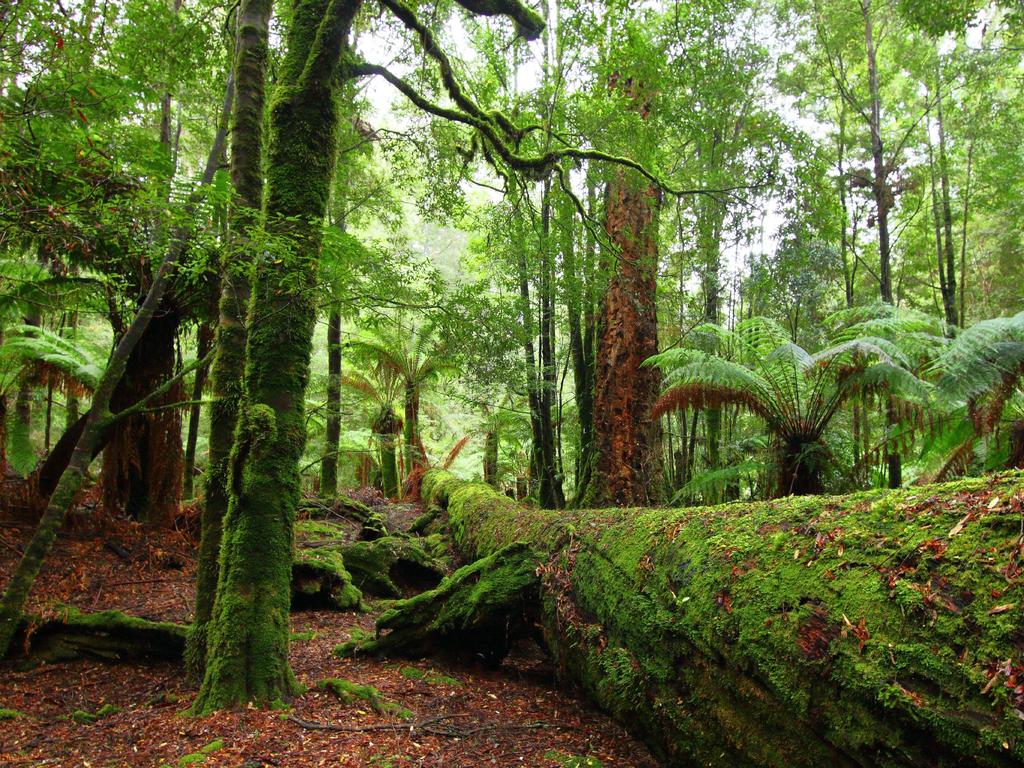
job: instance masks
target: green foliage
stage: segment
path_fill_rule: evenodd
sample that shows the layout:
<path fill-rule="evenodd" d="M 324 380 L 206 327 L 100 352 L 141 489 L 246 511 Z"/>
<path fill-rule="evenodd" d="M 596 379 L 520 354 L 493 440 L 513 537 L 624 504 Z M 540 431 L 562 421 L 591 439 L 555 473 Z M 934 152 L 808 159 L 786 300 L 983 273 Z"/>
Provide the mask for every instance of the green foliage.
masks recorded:
<path fill-rule="evenodd" d="M 784 330 L 775 323 L 762 317 L 742 321 L 731 331 L 712 325 L 701 326 L 697 331 L 714 339 L 736 361 L 698 349 L 673 348 L 646 361 L 665 370 L 665 391 L 654 407 L 655 416 L 677 409 L 737 406 L 762 418 L 775 442 L 776 494 L 821 492 L 823 472 L 829 457 L 824 442 L 827 429 L 843 404 L 854 395 L 872 395 L 883 392 L 889 397 L 921 407 L 928 401 L 929 387 L 910 371 L 910 361 L 897 344 L 877 335 L 848 338 L 813 355 L 786 339 Z M 706 482 L 719 482 L 738 473 L 736 467 L 706 477 Z"/>

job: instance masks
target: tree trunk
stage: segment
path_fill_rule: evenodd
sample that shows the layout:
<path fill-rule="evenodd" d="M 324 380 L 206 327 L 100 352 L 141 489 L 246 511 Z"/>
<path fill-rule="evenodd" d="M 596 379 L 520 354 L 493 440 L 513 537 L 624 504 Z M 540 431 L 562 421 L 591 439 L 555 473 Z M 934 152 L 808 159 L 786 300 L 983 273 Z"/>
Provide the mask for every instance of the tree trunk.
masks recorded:
<path fill-rule="evenodd" d="M 563 267 L 567 285 L 565 290 L 569 332 L 569 343 L 573 369 L 574 391 L 579 427 L 579 451 L 576 461 L 576 498 L 583 498 L 588 484 L 593 435 L 594 361 L 592 351 L 593 337 L 590 286 L 590 271 L 593 260 L 594 239 L 588 232 L 584 263 L 581 269 L 577 263 L 574 237 L 573 218 L 574 213 L 567 200 L 566 209 L 561 217 L 566 231 L 563 249 Z M 590 199 L 590 215 L 594 215 L 593 202 Z"/>
<path fill-rule="evenodd" d="M 657 272 L 656 233 L 661 191 L 620 170 L 608 185 L 606 203 L 606 230 L 617 251 L 615 267 L 602 304 L 595 374 L 594 423 L 595 465 L 587 496 L 587 505 L 637 506 L 655 501 L 659 495 L 660 423 L 651 417 L 651 409 L 659 391 L 660 377 L 655 367 L 642 367 L 644 360 L 657 353 L 656 282 Z"/>
<path fill-rule="evenodd" d="M 284 239 L 290 246 L 286 259 L 261 262 L 255 276 L 246 353 L 245 398 L 241 406 L 233 451 L 229 508 L 224 522 L 214 615 L 209 628 L 205 676 L 192 710 L 198 713 L 255 702 L 265 705 L 293 694 L 297 687 L 288 662 L 290 579 L 295 508 L 300 492 L 299 462 L 305 445 L 305 397 L 316 315 L 316 265 L 321 243 L 321 232 L 336 160 L 338 108 L 336 90 L 346 78 L 341 62 L 351 24 L 359 6 L 358 0 L 302 0 L 294 6 L 286 40 L 287 52 L 278 69 L 278 98 L 271 111 L 271 143 L 267 173 L 266 227 L 270 236 Z"/>
<path fill-rule="evenodd" d="M 33 387 L 30 381 L 25 377 L 18 387 L 14 407 L 14 423 L 11 432 L 11 455 L 13 467 L 22 475 L 28 476 L 36 462 L 36 456 L 32 441 L 33 401 Z M 39 327 L 41 323 L 41 314 L 37 308 L 33 308 L 22 318 L 26 326 Z"/>
<path fill-rule="evenodd" d="M 543 508 L 558 509 L 566 506 L 561 477 L 558 466 L 558 449 L 554 418 L 554 401 L 556 389 L 557 364 L 555 356 L 554 304 L 555 299 L 554 260 L 551 239 L 551 201 L 550 178 L 544 181 L 542 201 L 540 256 L 541 278 L 538 292 L 540 303 L 539 350 L 540 354 L 539 367 L 538 408 L 540 445 L 535 446 L 540 487 L 539 501 Z"/>
<path fill-rule="evenodd" d="M 495 425 L 486 432 L 484 442 L 483 467 L 483 476 L 484 482 L 494 488 L 498 487 L 499 432 Z"/>
<path fill-rule="evenodd" d="M 886 166 L 881 129 L 881 112 L 880 93 L 873 25 L 871 14 L 871 0 L 862 0 L 862 14 L 864 22 L 869 86 L 870 109 L 869 124 L 873 169 L 872 190 L 876 205 L 880 266 L 879 274 L 881 301 L 891 304 L 895 302 L 892 288 L 889 219 L 889 215 L 892 205 L 892 193 L 888 183 L 888 170 Z"/>
<path fill-rule="evenodd" d="M 201 401 L 209 371 L 209 364 L 204 364 L 196 370 L 192 393 L 184 459 L 182 498 L 191 500 L 194 494 L 195 459 L 201 413 Z M 204 359 L 210 354 L 214 340 L 215 328 L 211 322 L 204 322 L 199 327 L 198 333 L 197 354 L 198 359 Z"/>
<path fill-rule="evenodd" d="M 403 406 L 404 410 L 404 430 L 403 434 L 405 455 L 405 473 L 408 478 L 415 470 L 425 468 L 427 464 L 425 449 L 421 437 L 419 427 L 420 393 L 418 385 L 414 382 L 407 381 L 405 385 Z"/>
<path fill-rule="evenodd" d="M 257 226 L 263 190 L 262 161 L 264 108 L 269 26 L 272 9 L 272 0 L 246 0 L 239 7 L 236 22 L 236 45 L 233 69 L 236 85 L 232 110 L 233 116 L 230 169 L 235 195 L 229 207 L 227 246 L 223 255 L 215 355 L 211 369 L 212 380 L 209 445 L 197 570 L 196 607 L 186 651 L 188 673 L 197 680 L 202 676 L 205 665 L 209 626 L 214 611 L 223 523 L 229 504 L 230 458 L 243 391 L 247 332 L 246 319 L 251 291 L 251 267 L 253 260 L 248 241 L 253 228 Z"/>
<path fill-rule="evenodd" d="M 953 236 L 953 225 L 952 208 L 942 95 L 941 67 L 937 64 L 936 92 L 937 110 L 937 123 L 939 143 L 939 170 L 941 186 L 942 220 L 944 237 L 945 277 L 942 293 L 945 316 L 948 327 L 948 333 L 952 334 L 959 325 L 957 302 L 956 260 Z"/>
<path fill-rule="evenodd" d="M 1011 685 L 996 667 L 1017 656 L 1012 612 L 993 614 L 994 606 L 1019 599 L 1020 584 L 1007 589 L 1003 568 L 1014 564 L 1020 514 L 1005 504 L 988 511 L 991 498 L 1012 498 L 1023 490 L 1020 478 L 974 480 L 949 486 L 826 499 L 805 497 L 749 504 L 743 509 L 697 508 L 683 516 L 673 510 L 554 512 L 524 509 L 497 493 L 434 470 L 423 481 L 424 500 L 446 507 L 457 548 L 471 563 L 433 591 L 396 605 L 380 619 L 381 639 L 367 649 L 414 653 L 437 646 L 475 651 L 474 636 L 487 637 L 495 650 L 537 617 L 560 678 L 580 686 L 585 693 L 648 744 L 665 765 L 749 768 L 1020 766 L 1024 757 L 1019 718 L 993 688 Z M 944 534 L 963 524 L 963 506 L 942 500 L 966 497 L 979 517 L 955 536 Z M 522 580 L 514 555 L 539 578 Z M 488 613 L 470 609 L 484 601 Z"/>
<path fill-rule="evenodd" d="M 329 310 L 327 334 L 328 372 L 326 406 L 326 422 L 324 454 L 321 463 L 320 490 L 321 495 L 333 496 L 337 492 L 338 479 L 337 474 L 339 445 L 341 429 L 341 415 L 340 411 L 342 362 L 341 335 L 341 315 L 338 307 L 333 307 Z"/>
<path fill-rule="evenodd" d="M 124 512 L 132 519 L 154 526 L 170 526 L 176 516 L 181 495 L 183 459 L 180 408 L 160 408 L 183 400 L 183 390 L 179 384 L 151 405 L 158 410 L 121 420 L 113 427 L 103 453 L 102 483 L 104 503 L 108 510 Z M 125 376 L 121 380 L 111 401 L 111 408 L 114 413 L 131 406 L 175 374 L 175 343 L 180 316 L 164 301 L 129 357 Z"/>

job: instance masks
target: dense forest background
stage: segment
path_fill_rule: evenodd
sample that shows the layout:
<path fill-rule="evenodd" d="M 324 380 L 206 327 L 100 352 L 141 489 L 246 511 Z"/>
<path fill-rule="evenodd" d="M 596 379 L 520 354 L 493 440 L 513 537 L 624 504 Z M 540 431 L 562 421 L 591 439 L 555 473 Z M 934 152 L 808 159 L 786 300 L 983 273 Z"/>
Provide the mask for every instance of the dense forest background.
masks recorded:
<path fill-rule="evenodd" d="M 614 323 L 657 323 L 643 356 L 660 352 L 667 392 L 651 443 L 649 497 L 676 504 L 771 496 L 792 490 L 838 491 L 974 473 L 1024 460 L 1017 367 L 991 343 L 1019 341 L 1022 262 L 1020 50 L 1012 15 L 996 6 L 968 9 L 961 25 L 948 8 L 832 0 L 703 4 L 544 3 L 545 33 L 527 46 L 513 46 L 514 25 L 431 6 L 454 75 L 477 103 L 525 127 L 536 148 L 578 147 L 632 160 L 650 172 L 651 197 L 620 204 L 647 210 L 651 285 L 633 283 L 617 261 L 614 189 L 623 167 L 599 158 L 574 157 L 540 174 L 514 173 L 471 128 L 420 110 L 379 77 L 349 81 L 337 139 L 342 163 L 332 182 L 313 299 L 317 310 L 302 467 L 304 488 L 327 497 L 340 486 L 375 484 L 394 497 L 420 466 L 444 463 L 552 507 L 583 497 L 605 435 L 619 429 L 594 409 L 602 379 L 660 375 L 630 372 L 628 327 L 622 349 L 613 348 Z M 123 334 L 176 226 L 190 230 L 185 259 L 114 400 L 115 411 L 186 367 L 190 371 L 147 412 L 116 427 L 103 454 L 101 476 L 106 503 L 139 518 L 163 519 L 196 492 L 207 463 L 209 370 L 223 251 L 229 247 L 227 154 L 220 157 L 209 185 L 197 186 L 221 118 L 237 9 L 218 3 L 16 3 L 3 11 L 0 236 L 4 317 L 1 391 L 8 472 L 29 476 L 84 414 L 114 339 Z M 445 101 L 444 84 L 392 19 L 359 15 L 352 42 L 431 100 Z M 283 9 L 270 33 L 268 100 L 274 101 L 282 60 Z M 608 316 L 609 298 L 623 282 L 648 318 Z M 794 373 L 815 366 L 814 384 Z M 261 243 L 267 259 L 281 243 Z"/>
<path fill-rule="evenodd" d="M 1018 765 L 1024 756 L 1020 609 L 1024 550 L 1020 472 L 1024 467 L 1024 50 L 1019 0 L 723 0 L 719 1 L 522 0 L 14 0 L 0 8 L 0 471 L 1 535 L 0 654 L 140 661 L 173 664 L 174 698 L 197 718 L 232 709 L 239 749 L 253 747 L 270 708 L 368 703 L 383 722 L 343 726 L 284 713 L 285 728 L 318 731 L 330 756 L 335 732 L 452 739 L 542 727 L 496 709 L 485 718 L 449 709 L 422 720 L 334 670 L 368 656 L 449 654 L 494 668 L 527 638 L 541 643 L 548 678 L 575 686 L 671 765 Z M 51 711 L 12 673 L 0 693 L 58 722 L 69 755 L 81 717 Z M 25 754 L 42 748 L 24 711 L 2 709 Z M 137 714 L 154 701 L 135 691 L 107 691 Z M 173 737 L 158 736 L 146 748 L 170 760 Z M 170 718 L 145 710 L 137 719 L 178 732 Z M 87 726 L 119 709 L 98 701 Z M 393 689 L 405 673 L 377 667 Z"/>

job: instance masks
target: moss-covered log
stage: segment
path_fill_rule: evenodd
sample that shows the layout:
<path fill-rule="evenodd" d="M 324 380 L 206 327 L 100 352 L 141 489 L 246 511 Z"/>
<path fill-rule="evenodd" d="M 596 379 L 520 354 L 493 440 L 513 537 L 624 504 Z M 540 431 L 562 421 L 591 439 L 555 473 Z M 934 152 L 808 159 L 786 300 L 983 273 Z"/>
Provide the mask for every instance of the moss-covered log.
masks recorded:
<path fill-rule="evenodd" d="M 333 548 L 320 547 L 311 549 L 299 549 L 296 553 L 292 566 L 292 610 L 325 608 L 340 610 L 360 609 L 362 602 L 362 593 L 353 585 L 351 576 L 345 566 L 343 556 Z"/>
<path fill-rule="evenodd" d="M 386 521 L 382 513 L 369 505 L 343 494 L 329 499 L 304 499 L 299 502 L 297 512 L 298 516 L 314 519 L 329 519 L 333 517 L 342 517 L 360 523 L 361 527 L 359 538 L 365 540 L 373 540 L 387 535 L 388 531 Z"/>
<path fill-rule="evenodd" d="M 467 557 L 485 557 L 523 540 L 543 555 L 540 605 L 545 641 L 563 678 L 577 682 L 590 697 L 647 741 L 669 766 L 1014 766 L 1024 765 L 1024 699 L 1012 680 L 1021 674 L 1024 640 L 1021 613 L 1024 560 L 1024 479 L 1021 474 L 897 492 L 872 492 L 837 498 L 806 497 L 682 510 L 609 510 L 558 512 L 523 509 L 486 485 L 461 482 L 442 471 L 432 471 L 424 478 L 424 499 L 446 506 L 456 544 Z"/>
<path fill-rule="evenodd" d="M 296 562 L 314 561 L 335 563 L 350 575 L 350 581 L 357 589 L 379 597 L 399 598 L 408 590 L 420 591 L 435 588 L 449 570 L 446 555 L 447 546 L 441 536 L 413 537 L 402 535 L 389 535 L 369 541 L 350 541 L 350 532 L 344 525 L 327 520 L 299 520 L 295 524 Z"/>
<path fill-rule="evenodd" d="M 443 580 L 437 588 L 399 602 L 380 617 L 377 623 L 377 638 L 368 642 L 358 641 L 338 647 L 339 654 L 402 655 L 416 657 L 441 651 L 464 653 L 492 662 L 501 661 L 515 640 L 529 633 L 535 624 L 541 559 L 527 544 L 512 544 L 459 570 Z"/>
<path fill-rule="evenodd" d="M 181 661 L 184 650 L 187 626 L 168 622 L 155 622 L 113 611 L 82 613 L 69 608 L 66 615 L 59 619 L 40 620 L 29 618 L 23 621 L 16 635 L 11 653 L 13 657 L 26 656 L 32 661 L 54 663 L 83 658 L 94 658 L 108 661 Z"/>

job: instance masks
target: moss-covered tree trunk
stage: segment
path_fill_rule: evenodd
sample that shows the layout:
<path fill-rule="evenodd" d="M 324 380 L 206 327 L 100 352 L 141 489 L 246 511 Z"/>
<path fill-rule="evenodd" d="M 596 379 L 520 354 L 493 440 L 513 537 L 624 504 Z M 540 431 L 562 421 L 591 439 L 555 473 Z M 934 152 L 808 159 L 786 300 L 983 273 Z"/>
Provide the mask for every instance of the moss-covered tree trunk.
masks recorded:
<path fill-rule="evenodd" d="M 470 561 L 503 552 L 517 542 L 527 542 L 540 558 L 540 613 L 545 642 L 563 679 L 578 684 L 590 697 L 647 742 L 667 765 L 793 768 L 1016 766 L 1024 765 L 1024 700 L 1016 686 L 1024 665 L 1019 607 L 1024 599 L 1020 527 L 1024 506 L 1024 477 L 1017 474 L 904 491 L 876 491 L 838 498 L 806 497 L 682 510 L 600 510 L 561 512 L 523 509 L 484 484 L 463 482 L 435 469 L 423 480 L 424 499 L 446 508 L 455 543 Z M 428 620 L 455 610 L 443 601 L 461 572 L 440 587 Z M 383 628 L 405 627 L 398 604 Z M 486 588 L 482 582 L 460 597 L 468 600 Z"/>
<path fill-rule="evenodd" d="M 372 426 L 373 436 L 378 448 L 378 460 L 381 481 L 380 489 L 384 495 L 390 498 L 397 498 L 399 491 L 399 479 L 397 454 L 398 438 L 402 431 L 402 423 L 396 416 L 390 405 L 383 405 Z"/>
<path fill-rule="evenodd" d="M 293 9 L 286 41 L 287 52 L 279 70 L 277 97 L 271 111 L 271 142 L 267 172 L 266 227 L 276 254 L 257 263 L 248 326 L 244 399 L 240 410 L 232 456 L 230 503 L 224 522 L 216 600 L 207 639 L 208 647 L 204 679 L 193 710 L 200 713 L 250 702 L 269 703 L 295 692 L 295 682 L 288 663 L 290 585 L 294 513 L 300 490 L 299 462 L 306 439 L 304 401 L 316 314 L 316 262 L 336 156 L 337 86 L 344 73 L 339 70 L 351 23 L 360 3 L 356 0 L 301 0 Z"/>
<path fill-rule="evenodd" d="M 661 377 L 654 367 L 642 367 L 644 360 L 657 353 L 656 287 L 657 269 L 656 224 L 660 201 L 660 191 L 635 176 L 619 170 L 608 186 L 606 204 L 606 231 L 617 250 L 614 270 L 601 306 L 595 376 L 594 419 L 594 468 L 586 496 L 586 504 L 629 506 L 649 503 L 660 496 L 660 424 L 650 414 L 658 393 Z"/>
<path fill-rule="evenodd" d="M 186 660 L 191 676 L 200 679 L 204 671 L 209 621 L 212 617 L 217 585 L 223 519 L 228 509 L 229 462 L 243 389 L 245 366 L 246 328 L 245 320 L 249 302 L 252 259 L 249 240 L 260 214 L 263 187 L 262 160 L 264 107 L 269 25 L 272 9 L 272 0 L 244 0 L 239 7 L 236 23 L 236 45 L 233 69 L 236 83 L 233 113 L 230 171 L 235 194 L 230 206 L 228 246 L 223 257 L 215 356 L 212 366 L 212 400 L 210 408 L 210 432 L 197 576 L 195 615 L 186 650 Z"/>

